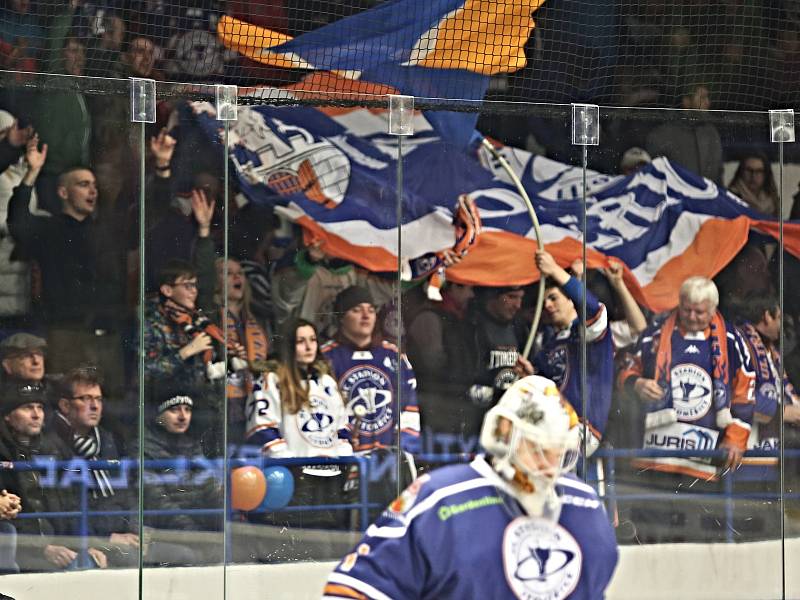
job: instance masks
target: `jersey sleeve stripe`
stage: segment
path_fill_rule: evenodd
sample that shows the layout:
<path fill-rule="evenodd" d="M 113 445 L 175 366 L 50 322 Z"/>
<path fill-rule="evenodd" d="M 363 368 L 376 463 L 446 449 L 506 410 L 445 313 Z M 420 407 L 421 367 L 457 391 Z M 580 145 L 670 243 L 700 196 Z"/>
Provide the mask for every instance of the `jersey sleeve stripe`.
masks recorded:
<path fill-rule="evenodd" d="M 270 423 L 261 424 L 251 428 L 245 432 L 245 438 L 246 438 L 256 433 L 265 429 L 277 428 L 277 423 L 273 422 L 268 422 Z"/>
<path fill-rule="evenodd" d="M 590 486 L 584 483 L 576 481 L 570 478 L 562 477 L 557 480 L 557 485 L 574 488 L 583 492 L 591 495 L 596 496 L 595 490 Z"/>
<path fill-rule="evenodd" d="M 393 538 L 399 538 L 404 536 L 410 524 L 417 516 L 430 509 L 443 499 L 447 497 L 461 492 L 483 487 L 497 487 L 495 483 L 490 480 L 483 478 L 477 478 L 441 488 L 437 490 L 414 507 L 405 515 L 401 515 L 398 520 L 403 526 L 391 527 L 379 527 L 373 524 L 368 528 L 366 534 L 372 537 Z"/>
<path fill-rule="evenodd" d="M 365 595 L 372 600 L 392 600 L 391 598 L 374 587 L 364 582 L 353 577 L 336 572 L 329 575 L 328 582 L 335 584 L 339 584 L 353 589 Z"/>
<path fill-rule="evenodd" d="M 607 312 L 605 306 L 601 304 L 600 309 L 591 319 L 587 319 L 586 326 L 586 341 L 589 343 L 599 339 L 605 332 L 608 326 Z"/>
<path fill-rule="evenodd" d="M 338 599 L 343 598 L 359 600 L 367 600 L 367 597 L 359 592 L 347 586 L 331 584 L 326 584 L 324 591 L 324 598 Z"/>

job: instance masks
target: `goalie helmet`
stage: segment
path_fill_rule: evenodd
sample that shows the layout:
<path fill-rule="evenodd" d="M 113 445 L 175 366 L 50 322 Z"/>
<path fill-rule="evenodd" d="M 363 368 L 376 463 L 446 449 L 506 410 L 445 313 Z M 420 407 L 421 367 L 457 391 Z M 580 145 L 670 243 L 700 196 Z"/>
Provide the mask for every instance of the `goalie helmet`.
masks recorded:
<path fill-rule="evenodd" d="M 491 457 L 492 465 L 499 474 L 510 483 L 513 492 L 528 514 L 557 520 L 560 510 L 560 502 L 555 492 L 555 483 L 560 475 L 574 467 L 579 453 L 580 439 L 577 415 L 571 407 L 563 401 L 557 388 L 551 380 L 540 376 L 529 376 L 515 382 L 503 395 L 497 405 L 488 411 L 484 419 L 481 432 L 481 444 Z"/>

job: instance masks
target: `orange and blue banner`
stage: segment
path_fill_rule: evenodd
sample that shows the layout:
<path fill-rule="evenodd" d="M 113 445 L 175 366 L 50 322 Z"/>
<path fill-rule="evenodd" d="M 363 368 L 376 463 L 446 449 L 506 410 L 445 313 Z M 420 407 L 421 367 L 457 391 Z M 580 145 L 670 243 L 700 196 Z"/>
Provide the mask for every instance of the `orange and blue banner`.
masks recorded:
<path fill-rule="evenodd" d="M 242 107 L 229 135 L 229 155 L 243 192 L 254 202 L 271 204 L 284 216 L 303 226 L 308 237 L 320 240 L 326 252 L 379 272 L 397 271 L 399 253 L 406 273 L 417 277 L 437 267 L 443 251 L 458 247 L 467 257 L 446 271 L 448 280 L 479 285 L 527 284 L 539 279 L 532 259 L 537 248 L 527 207 L 506 174 L 481 148 L 466 150 L 443 139 L 420 112 L 413 114 L 416 135 L 403 139 L 402 248 L 398 248 L 397 191 L 398 139 L 387 134 L 387 112 L 379 109 L 256 106 Z M 546 246 L 564 266 L 582 254 L 581 241 L 586 238 L 589 267 L 603 266 L 613 256 L 626 264 L 626 281 L 638 299 L 656 312 L 676 306 L 679 284 L 690 275 L 715 276 L 738 254 L 754 230 L 768 237 L 778 238 L 778 222 L 759 215 L 728 191 L 661 157 L 635 174 L 625 177 L 587 171 L 586 231 L 582 232 L 583 169 L 505 146 L 503 150 L 535 205 Z M 218 143 L 219 125 L 209 104 L 195 103 L 195 118 Z M 786 249 L 800 257 L 800 223 L 788 223 L 784 229 Z M 465 206 L 474 211 L 472 222 L 476 227 L 465 245 L 459 217 Z M 324 81 L 300 84 L 320 88 Z"/>

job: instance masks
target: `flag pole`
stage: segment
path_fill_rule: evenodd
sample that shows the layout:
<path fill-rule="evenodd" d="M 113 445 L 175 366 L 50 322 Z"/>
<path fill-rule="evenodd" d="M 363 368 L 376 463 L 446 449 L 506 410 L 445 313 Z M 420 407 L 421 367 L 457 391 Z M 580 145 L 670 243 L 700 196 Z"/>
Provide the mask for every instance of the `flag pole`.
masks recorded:
<path fill-rule="evenodd" d="M 538 249 L 544 249 L 539 222 L 533 205 L 521 181 L 504 157 L 499 153 L 492 143 L 484 137 L 481 141 L 482 146 L 491 153 L 491 154 L 504 169 L 522 197 L 526 205 L 532 221 Z M 529 335 L 523 351 L 522 356 L 527 359 L 533 345 L 536 333 L 541 316 L 545 290 L 545 282 L 540 273 L 537 299 L 533 318 Z"/>

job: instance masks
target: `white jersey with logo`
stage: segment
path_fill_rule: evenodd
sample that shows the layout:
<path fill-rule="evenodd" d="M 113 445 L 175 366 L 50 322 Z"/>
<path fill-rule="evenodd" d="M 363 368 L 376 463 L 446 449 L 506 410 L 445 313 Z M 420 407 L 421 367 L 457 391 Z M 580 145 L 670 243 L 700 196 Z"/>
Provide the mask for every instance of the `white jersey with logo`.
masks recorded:
<path fill-rule="evenodd" d="M 329 375 L 325 374 L 306 380 L 309 392 L 309 401 L 295 414 L 287 413 L 282 406 L 277 374 L 270 372 L 255 380 L 253 391 L 246 402 L 245 413 L 247 424 L 246 438 L 248 443 L 261 445 L 265 454 L 273 458 L 294 457 L 345 456 L 352 455 L 347 412 L 334 379 Z"/>

